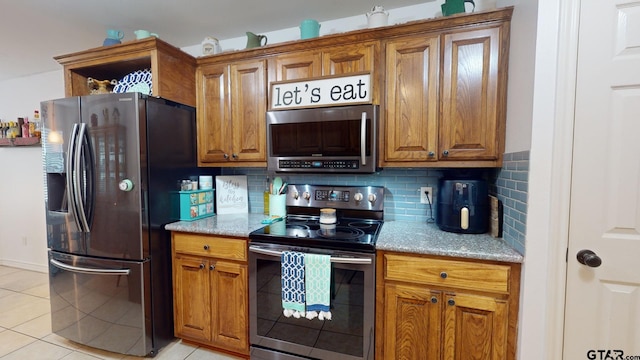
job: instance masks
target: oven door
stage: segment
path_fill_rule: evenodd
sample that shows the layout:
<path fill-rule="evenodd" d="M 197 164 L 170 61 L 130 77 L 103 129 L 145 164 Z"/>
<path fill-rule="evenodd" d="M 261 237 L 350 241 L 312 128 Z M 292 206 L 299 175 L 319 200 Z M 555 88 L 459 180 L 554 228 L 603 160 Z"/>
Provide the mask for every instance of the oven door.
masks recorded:
<path fill-rule="evenodd" d="M 252 359 L 298 359 L 311 358 L 315 359 L 350 360 L 374 360 L 375 275 L 375 254 L 348 252 L 292 247 L 268 244 L 251 244 L 249 248 L 250 335 Z M 331 255 L 331 304 L 332 320 L 324 320 L 288 317 L 283 316 L 281 289 L 281 251 L 294 251 L 325 254 Z"/>
<path fill-rule="evenodd" d="M 379 112 L 379 105 L 352 105 L 350 106 L 271 111 L 267 112 L 267 132 L 268 170 L 279 172 L 355 173 L 372 173 L 376 171 L 377 155 L 377 131 Z"/>

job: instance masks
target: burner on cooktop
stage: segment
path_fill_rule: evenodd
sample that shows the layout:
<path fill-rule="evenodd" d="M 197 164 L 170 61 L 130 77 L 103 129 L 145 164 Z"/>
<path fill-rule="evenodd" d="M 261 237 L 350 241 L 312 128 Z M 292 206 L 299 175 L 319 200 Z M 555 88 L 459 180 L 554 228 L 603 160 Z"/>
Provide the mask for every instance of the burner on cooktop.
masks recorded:
<path fill-rule="evenodd" d="M 364 231 L 359 229 L 341 226 L 334 227 L 328 226 L 330 227 L 322 227 L 318 230 L 315 231 L 317 235 L 323 238 L 343 240 L 348 240 L 357 239 L 364 235 Z"/>

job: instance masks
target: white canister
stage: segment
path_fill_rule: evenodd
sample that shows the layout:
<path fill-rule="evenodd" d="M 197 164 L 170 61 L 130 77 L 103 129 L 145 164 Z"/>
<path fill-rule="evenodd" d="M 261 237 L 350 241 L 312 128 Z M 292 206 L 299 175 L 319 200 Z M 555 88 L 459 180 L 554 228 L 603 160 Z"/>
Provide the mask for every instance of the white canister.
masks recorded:
<path fill-rule="evenodd" d="M 217 54 L 221 52 L 221 48 L 218 39 L 213 37 L 207 37 L 201 42 L 202 48 L 202 55 L 210 55 Z"/>
<path fill-rule="evenodd" d="M 200 187 L 200 189 L 205 190 L 214 188 L 213 187 L 213 177 L 211 176 L 199 176 L 198 182 Z"/>
<path fill-rule="evenodd" d="M 371 11 L 366 14 L 368 22 L 368 28 L 374 28 L 376 27 L 387 26 L 389 13 L 385 11 L 382 6 L 374 6 Z"/>

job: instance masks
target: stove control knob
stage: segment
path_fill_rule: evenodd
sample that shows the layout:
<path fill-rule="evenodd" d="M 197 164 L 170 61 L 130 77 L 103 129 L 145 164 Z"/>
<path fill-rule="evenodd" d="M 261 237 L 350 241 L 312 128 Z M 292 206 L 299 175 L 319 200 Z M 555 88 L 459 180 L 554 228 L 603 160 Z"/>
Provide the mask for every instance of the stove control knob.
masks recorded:
<path fill-rule="evenodd" d="M 294 191 L 293 193 L 292 191 L 292 197 L 296 200 L 298 200 L 299 196 L 299 195 L 298 191 Z"/>
<path fill-rule="evenodd" d="M 363 200 L 363 194 L 359 192 L 358 192 L 353 196 L 355 197 L 353 197 L 356 202 L 359 202 Z"/>
<path fill-rule="evenodd" d="M 371 194 L 368 195 L 368 201 L 373 204 L 377 199 L 376 195 L 371 193 Z"/>
<path fill-rule="evenodd" d="M 310 199 L 310 193 L 305 191 L 304 193 L 303 191 L 303 199 L 309 201 Z"/>

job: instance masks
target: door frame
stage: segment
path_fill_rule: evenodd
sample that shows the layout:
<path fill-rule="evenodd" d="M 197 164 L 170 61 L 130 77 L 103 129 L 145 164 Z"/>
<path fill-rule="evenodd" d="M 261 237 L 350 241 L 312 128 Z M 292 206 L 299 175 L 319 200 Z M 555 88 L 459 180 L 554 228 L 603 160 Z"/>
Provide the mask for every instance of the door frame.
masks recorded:
<path fill-rule="evenodd" d="M 578 35 L 581 0 L 570 0 L 559 2 L 548 0 L 538 0 L 538 12 L 533 107 L 527 230 L 526 239 L 526 256 L 523 268 L 523 286 L 521 294 L 520 318 L 521 322 L 518 345 L 518 359 L 525 360 L 542 359 L 562 359 L 564 336 L 565 301 L 571 191 L 571 172 L 572 164 L 575 92 L 576 84 Z"/>

